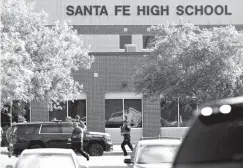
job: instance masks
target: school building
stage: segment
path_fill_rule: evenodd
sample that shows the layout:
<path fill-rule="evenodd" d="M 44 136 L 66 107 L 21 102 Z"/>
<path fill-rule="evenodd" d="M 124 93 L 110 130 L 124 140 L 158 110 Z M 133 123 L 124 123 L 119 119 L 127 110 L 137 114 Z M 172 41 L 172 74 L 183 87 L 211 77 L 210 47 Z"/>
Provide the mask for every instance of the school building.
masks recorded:
<path fill-rule="evenodd" d="M 161 133 L 161 113 L 159 101 L 151 103 L 146 103 L 143 99 L 143 94 L 135 94 L 132 79 L 133 70 L 134 66 L 140 66 L 147 63 L 144 56 L 149 54 L 148 45 L 153 36 L 150 31 L 151 25 L 171 23 L 181 24 L 187 22 L 204 27 L 235 25 L 237 29 L 243 29 L 243 0 L 237 0 L 157 0 L 72 0 L 42 0 L 36 2 L 37 11 L 44 10 L 49 16 L 48 21 L 48 25 L 53 25 L 56 20 L 71 20 L 74 27 L 83 38 L 85 47 L 90 45 L 90 54 L 95 55 L 95 61 L 90 70 L 80 70 L 72 74 L 76 80 L 81 82 L 84 87 L 83 93 L 77 100 L 73 101 L 68 100 L 62 104 L 64 110 L 59 110 L 49 111 L 47 106 L 40 102 L 31 102 L 30 117 L 30 121 L 47 121 L 55 118 L 63 120 L 68 116 L 74 117 L 77 113 L 81 116 L 82 120 L 86 122 L 88 130 L 93 131 L 107 132 L 111 134 L 114 142 L 120 135 L 120 125 L 125 117 L 132 126 L 133 142 L 143 136 L 156 136 Z"/>

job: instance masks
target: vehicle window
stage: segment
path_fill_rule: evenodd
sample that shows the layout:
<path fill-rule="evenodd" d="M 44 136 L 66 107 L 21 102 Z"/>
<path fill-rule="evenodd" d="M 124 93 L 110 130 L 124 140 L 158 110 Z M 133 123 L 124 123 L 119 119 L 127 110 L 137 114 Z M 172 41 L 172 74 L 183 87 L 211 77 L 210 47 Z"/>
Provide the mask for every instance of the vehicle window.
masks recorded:
<path fill-rule="evenodd" d="M 17 135 L 33 134 L 34 134 L 35 130 L 39 128 L 38 125 L 32 125 L 28 124 L 26 125 L 19 125 L 15 128 L 17 128 L 15 132 Z"/>
<path fill-rule="evenodd" d="M 59 126 L 58 124 L 46 125 L 47 124 L 43 125 L 42 124 L 41 133 L 60 133 Z"/>
<path fill-rule="evenodd" d="M 145 145 L 147 146 L 142 146 L 139 151 L 139 153 L 137 161 L 138 164 L 142 164 L 157 163 L 172 163 L 174 158 L 177 147 L 178 146 L 173 146 L 155 145 Z"/>
<path fill-rule="evenodd" d="M 71 154 L 24 154 L 17 164 L 16 168 L 34 168 L 32 167 L 41 168 L 51 168 L 55 167 L 62 168 L 75 168 L 75 164 Z"/>
<path fill-rule="evenodd" d="M 65 124 L 66 125 L 61 125 L 62 129 L 62 133 L 72 133 L 73 129 L 72 124 L 71 125 Z"/>
<path fill-rule="evenodd" d="M 195 122 L 192 126 L 179 151 L 176 159 L 174 164 L 193 163 L 202 163 L 222 161 L 230 161 L 243 159 L 243 146 L 242 144 L 243 140 L 243 136 L 241 136 L 243 133 L 243 104 L 239 105 L 235 105 L 231 106 L 231 112 L 228 114 L 217 113 L 210 116 L 200 116 Z"/>

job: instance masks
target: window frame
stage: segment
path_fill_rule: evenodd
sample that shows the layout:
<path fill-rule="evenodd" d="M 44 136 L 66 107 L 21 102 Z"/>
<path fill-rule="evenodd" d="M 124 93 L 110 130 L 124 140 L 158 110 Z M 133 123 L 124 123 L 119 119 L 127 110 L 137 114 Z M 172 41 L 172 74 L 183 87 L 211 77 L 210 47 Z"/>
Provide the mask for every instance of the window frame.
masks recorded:
<path fill-rule="evenodd" d="M 14 104 L 19 102 L 21 103 L 25 103 L 25 107 L 23 108 L 26 108 L 26 106 L 30 106 L 28 108 L 29 114 L 27 115 L 27 111 L 26 114 L 21 117 L 24 117 L 26 120 L 26 122 L 31 122 L 31 120 L 32 116 L 31 118 L 32 112 L 31 105 L 31 101 L 27 102 L 25 102 L 21 100 L 13 100 L 9 103 L 11 104 L 5 104 L 4 106 L 8 108 L 9 112 L 9 114 L 10 112 L 12 116 L 13 112 L 14 109 L 13 108 Z M 13 122 L 13 118 L 11 118 L 10 120 L 10 124 L 11 126 Z M 28 116 L 29 115 L 29 119 L 26 117 L 24 116 L 26 115 Z M 0 109 L 2 110 L 4 109 Z M 2 111 L 1 112 L 2 115 Z M 5 114 L 4 112 L 3 114 Z"/>
<path fill-rule="evenodd" d="M 141 100 L 141 108 L 142 112 L 141 110 L 142 116 L 142 127 L 132 127 L 132 129 L 143 129 L 144 119 L 143 121 L 144 109 L 143 102 L 144 102 L 143 98 L 143 94 L 136 94 L 132 92 L 109 92 L 105 94 L 105 97 L 104 102 L 105 104 L 105 100 L 110 99 L 122 99 L 123 107 L 123 120 L 124 118 L 124 114 L 125 110 L 124 105 L 125 107 L 124 100 L 131 99 L 137 99 Z M 106 128 L 105 126 L 105 129 L 121 129 L 119 128 Z M 107 109 L 104 109 L 104 114 L 106 110 Z"/>
<path fill-rule="evenodd" d="M 69 114 L 68 113 L 68 107 L 69 109 L 68 103 L 69 101 L 76 100 L 85 100 L 86 104 L 85 102 L 86 109 L 85 113 L 86 119 L 86 127 L 88 123 L 87 106 L 87 103 L 88 105 L 87 100 L 87 93 L 83 92 L 85 93 L 82 93 L 77 96 L 73 98 L 74 97 L 68 96 L 67 95 L 66 100 L 62 101 L 66 103 L 66 108 L 65 106 L 66 110 L 66 118 Z M 48 111 L 49 121 L 50 119 L 50 109 L 48 106 Z"/>
<path fill-rule="evenodd" d="M 67 106 L 68 101 L 67 100 L 59 102 L 59 105 L 63 106 L 62 105 L 63 102 L 65 106 L 64 106 L 66 109 L 66 118 L 68 115 L 68 104 Z M 60 110 L 60 109 L 53 109 L 53 111 L 51 111 L 49 107 L 48 108 L 49 121 L 53 121 L 50 119 L 50 112 L 52 112 L 55 110 Z M 54 104 L 52 101 L 52 106 Z M 62 110 L 64 109 L 61 109 L 61 111 Z M 57 113 L 56 111 L 55 113 Z M 64 111 L 65 113 L 65 110 Z M 59 113 L 59 112 L 58 111 L 58 113 Z"/>
<path fill-rule="evenodd" d="M 87 121 L 88 123 L 87 116 L 87 96 L 84 98 L 74 99 L 74 101 L 81 100 L 85 100 L 85 110 L 86 124 L 85 124 L 87 127 Z M 67 116 L 69 116 L 69 115 L 68 112 L 69 114 L 68 108 L 69 110 L 69 104 L 68 106 L 69 101 L 73 101 L 71 100 L 67 100 Z M 84 123 L 83 120 L 82 122 Z M 81 120 L 81 117 L 80 118 Z"/>

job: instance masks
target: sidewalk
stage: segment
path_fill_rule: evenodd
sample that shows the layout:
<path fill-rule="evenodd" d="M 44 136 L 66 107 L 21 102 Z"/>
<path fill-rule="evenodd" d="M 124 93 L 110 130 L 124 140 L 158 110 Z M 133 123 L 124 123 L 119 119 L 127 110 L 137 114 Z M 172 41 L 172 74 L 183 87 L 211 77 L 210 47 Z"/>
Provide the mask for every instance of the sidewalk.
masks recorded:
<path fill-rule="evenodd" d="M 104 154 L 102 155 L 107 156 L 112 156 L 110 155 L 119 156 L 119 155 L 123 156 L 123 152 L 120 145 L 113 145 L 113 150 L 108 152 L 104 152 Z M 0 147 L 0 155 L 7 155 L 8 153 L 7 147 Z M 127 146 L 125 146 L 129 156 L 131 153 L 131 151 L 129 147 Z M 133 146 L 134 148 L 134 145 Z"/>

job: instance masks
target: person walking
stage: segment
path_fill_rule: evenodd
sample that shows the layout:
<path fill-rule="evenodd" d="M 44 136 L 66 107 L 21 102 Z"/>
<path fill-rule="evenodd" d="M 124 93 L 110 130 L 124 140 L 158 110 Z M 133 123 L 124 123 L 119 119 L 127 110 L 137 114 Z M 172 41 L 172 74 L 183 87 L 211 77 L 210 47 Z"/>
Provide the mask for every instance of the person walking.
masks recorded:
<path fill-rule="evenodd" d="M 125 121 L 127 120 L 123 121 L 123 126 L 121 126 L 121 134 L 124 138 L 124 139 L 121 145 L 122 151 L 123 149 L 124 156 L 127 156 L 128 155 L 126 149 L 125 150 L 125 145 L 128 145 L 131 150 L 132 151 L 133 151 L 133 147 L 131 143 L 131 134 L 130 136 L 131 129 L 128 125 L 127 121 Z"/>
<path fill-rule="evenodd" d="M 83 131 L 78 125 L 75 121 L 73 124 L 74 129 L 72 133 L 71 142 L 71 147 L 74 152 L 78 152 L 79 153 L 83 156 L 88 160 L 89 160 L 89 155 L 87 153 L 83 151 Z"/>

